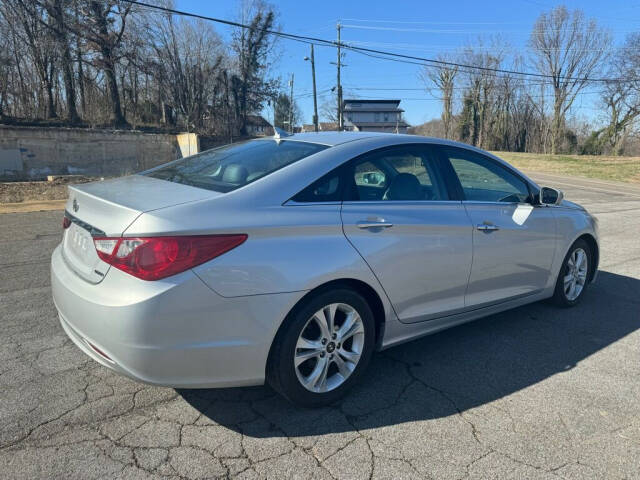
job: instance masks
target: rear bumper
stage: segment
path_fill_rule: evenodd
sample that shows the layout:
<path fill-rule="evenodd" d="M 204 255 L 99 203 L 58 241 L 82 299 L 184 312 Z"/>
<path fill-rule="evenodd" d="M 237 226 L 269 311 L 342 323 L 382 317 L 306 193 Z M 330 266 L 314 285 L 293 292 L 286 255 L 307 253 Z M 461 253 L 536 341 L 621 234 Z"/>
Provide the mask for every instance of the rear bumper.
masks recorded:
<path fill-rule="evenodd" d="M 52 295 L 64 330 L 79 348 L 99 363 L 119 373 L 146 383 L 181 388 L 225 387 L 263 384 L 270 345 L 281 322 L 303 292 L 230 298 L 221 297 L 206 286 L 196 275 L 189 271 L 155 282 L 145 282 L 112 268 L 101 283 L 94 285 L 82 280 L 66 265 L 59 246 L 52 255 L 51 270 Z"/>

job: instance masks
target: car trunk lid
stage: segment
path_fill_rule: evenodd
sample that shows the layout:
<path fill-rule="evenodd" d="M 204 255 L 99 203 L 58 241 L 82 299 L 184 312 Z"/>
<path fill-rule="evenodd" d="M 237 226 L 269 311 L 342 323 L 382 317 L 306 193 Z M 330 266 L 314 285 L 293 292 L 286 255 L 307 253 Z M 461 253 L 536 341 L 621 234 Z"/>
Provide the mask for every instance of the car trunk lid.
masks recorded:
<path fill-rule="evenodd" d="M 93 241 L 94 237 L 120 237 L 138 216 L 146 212 L 180 204 L 219 196 L 220 193 L 165 181 L 140 175 L 134 175 L 128 177 L 79 185 L 70 186 L 65 214 L 72 224 L 64 231 L 62 252 L 67 265 L 86 281 L 96 284 L 104 278 L 110 266 L 98 257 Z"/>

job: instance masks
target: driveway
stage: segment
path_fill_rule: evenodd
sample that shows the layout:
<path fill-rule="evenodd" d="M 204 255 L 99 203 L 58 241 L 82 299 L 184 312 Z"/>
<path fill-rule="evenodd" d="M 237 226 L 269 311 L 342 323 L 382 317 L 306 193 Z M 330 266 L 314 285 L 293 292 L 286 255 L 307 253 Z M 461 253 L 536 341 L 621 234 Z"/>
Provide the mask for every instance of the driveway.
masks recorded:
<path fill-rule="evenodd" d="M 49 256 L 61 237 L 61 211 L 0 215 L 0 467 L 3 478 L 291 478 L 388 479 L 415 478 L 459 479 L 464 478 L 640 478 L 640 188 L 600 181 L 532 174 L 541 183 L 562 188 L 567 198 L 587 206 L 599 218 L 602 237 L 600 275 L 578 308 L 562 310 L 540 303 L 499 314 L 376 354 L 366 381 L 335 407 L 305 411 L 292 407 L 266 387 L 218 390 L 176 390 L 143 385 L 116 375 L 89 359 L 68 340 L 59 326 L 49 289 Z"/>

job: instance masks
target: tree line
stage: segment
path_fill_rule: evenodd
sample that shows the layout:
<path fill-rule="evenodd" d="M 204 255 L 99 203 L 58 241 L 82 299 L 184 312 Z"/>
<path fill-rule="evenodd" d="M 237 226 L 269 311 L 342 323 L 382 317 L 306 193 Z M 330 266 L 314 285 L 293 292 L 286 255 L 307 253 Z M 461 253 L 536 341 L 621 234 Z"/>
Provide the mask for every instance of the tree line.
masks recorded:
<path fill-rule="evenodd" d="M 562 6 L 541 14 L 534 24 L 528 43 L 530 55 L 515 54 L 507 41 L 499 35 L 481 39 L 453 55 L 442 55 L 438 58 L 444 63 L 439 67 L 425 66 L 421 74 L 427 91 L 441 100 L 442 114 L 440 120 L 423 125 L 418 132 L 460 140 L 485 149 L 550 153 L 623 154 L 635 136 L 640 109 L 640 33 L 629 34 L 621 47 L 613 48 L 610 34 L 594 20 L 586 19 L 582 10 L 571 11 Z M 568 116 L 573 106 L 582 101 L 582 95 L 596 95 L 596 112 L 588 123 Z M 535 76 L 526 77 L 505 71 L 535 71 Z"/>
<path fill-rule="evenodd" d="M 273 64 L 276 59 L 274 38 L 266 30 L 278 29 L 274 7 L 261 0 L 245 0 L 238 4 L 238 20 L 251 26 L 247 29 L 236 29 L 228 41 L 224 41 L 209 22 L 156 11 L 119 0 L 0 0 L 0 38 L 3 44 L 0 50 L 0 120 L 12 121 L 40 119 L 51 124 L 127 127 L 165 126 L 197 131 L 231 139 L 247 133 L 247 116 L 260 110 L 277 97 L 281 81 L 273 75 Z M 151 0 L 157 5 L 172 7 L 171 1 Z"/>
<path fill-rule="evenodd" d="M 0 0 L 0 122 L 40 121 L 45 124 L 112 126 L 118 128 L 166 127 L 199 132 L 230 140 L 247 134 L 248 116 L 272 106 L 276 126 L 286 129 L 303 121 L 299 107 L 288 95 L 286 84 L 274 72 L 278 57 L 275 38 L 266 31 L 279 29 L 274 8 L 263 0 L 239 0 L 237 19 L 251 28 L 234 30 L 229 39 L 222 39 L 211 22 L 155 11 L 121 0 Z M 416 132 L 460 140 L 486 149 L 535 152 L 614 153 L 629 153 L 640 115 L 640 33 L 630 34 L 621 46 L 614 48 L 609 33 L 581 11 L 558 7 L 539 16 L 530 33 L 527 54 L 517 53 L 501 35 L 480 39 L 456 53 L 439 55 L 440 66 L 424 66 L 421 77 L 428 92 L 442 102 L 442 118 L 416 128 Z M 579 102 L 594 105 L 597 110 L 587 121 L 569 115 Z M 328 120 L 336 119 L 335 100 L 320 105 L 321 118 Z M 171 0 L 147 0 L 159 6 L 172 7 Z M 524 76 L 509 72 L 533 71 L 539 76 Z"/>

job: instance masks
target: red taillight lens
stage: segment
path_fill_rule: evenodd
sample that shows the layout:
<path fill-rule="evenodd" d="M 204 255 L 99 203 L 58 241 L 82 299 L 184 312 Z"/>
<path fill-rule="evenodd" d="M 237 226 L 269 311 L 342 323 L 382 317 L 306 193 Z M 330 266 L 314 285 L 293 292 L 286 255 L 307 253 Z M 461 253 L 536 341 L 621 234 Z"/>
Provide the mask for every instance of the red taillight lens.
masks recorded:
<path fill-rule="evenodd" d="M 64 216 L 63 218 L 62 225 L 63 229 L 65 229 L 69 228 L 71 224 L 71 220 L 68 217 Z"/>
<path fill-rule="evenodd" d="M 95 247 L 98 255 L 102 260 L 123 271 L 143 280 L 158 280 L 179 273 L 208 261 L 242 244 L 247 238 L 247 234 L 233 234 L 231 235 L 189 236 L 128 238 L 94 238 Z"/>

